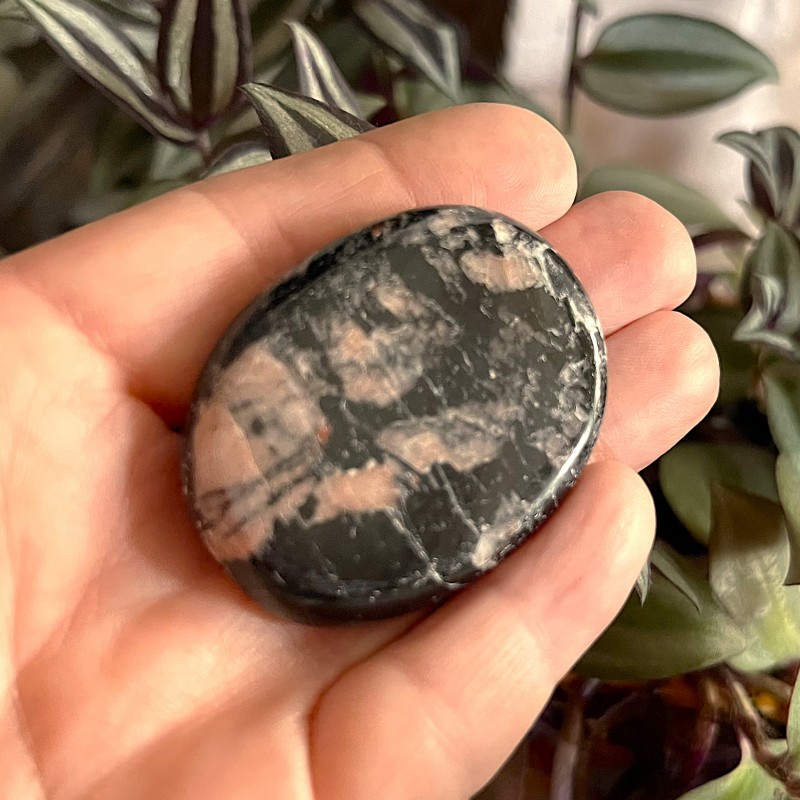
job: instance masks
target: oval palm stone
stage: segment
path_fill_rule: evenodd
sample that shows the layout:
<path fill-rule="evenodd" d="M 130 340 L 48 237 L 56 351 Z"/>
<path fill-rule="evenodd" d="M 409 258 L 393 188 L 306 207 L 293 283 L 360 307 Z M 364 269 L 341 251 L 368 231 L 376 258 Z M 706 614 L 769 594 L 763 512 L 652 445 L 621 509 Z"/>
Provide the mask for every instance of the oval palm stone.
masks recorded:
<path fill-rule="evenodd" d="M 352 235 L 312 257 L 285 282 L 254 301 L 226 332 L 203 371 L 191 412 L 183 479 L 195 520 L 210 551 L 249 594 L 265 606 L 309 622 L 378 618 L 408 611 L 445 598 L 496 565 L 547 518 L 583 468 L 597 435 L 605 399 L 605 351 L 598 321 L 581 286 L 562 259 L 540 237 L 502 215 L 470 207 L 445 207 L 407 212 Z"/>

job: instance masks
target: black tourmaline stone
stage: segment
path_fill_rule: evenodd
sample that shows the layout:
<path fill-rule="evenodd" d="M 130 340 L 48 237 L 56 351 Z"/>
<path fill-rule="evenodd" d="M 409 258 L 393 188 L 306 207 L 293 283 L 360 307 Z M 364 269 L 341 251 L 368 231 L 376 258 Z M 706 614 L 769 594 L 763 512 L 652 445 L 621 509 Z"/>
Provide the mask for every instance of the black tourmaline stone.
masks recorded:
<path fill-rule="evenodd" d="M 307 622 L 379 618 L 416 609 L 446 597 L 497 564 L 545 520 L 580 473 L 596 438 L 604 404 L 606 379 L 605 352 L 597 318 L 577 280 L 559 256 L 539 237 L 506 217 L 471 207 L 445 207 L 407 212 L 340 241 L 310 259 L 284 283 L 256 300 L 240 315 L 214 351 L 200 380 L 190 421 L 183 477 L 193 513 L 208 548 L 250 595 L 266 606 Z"/>

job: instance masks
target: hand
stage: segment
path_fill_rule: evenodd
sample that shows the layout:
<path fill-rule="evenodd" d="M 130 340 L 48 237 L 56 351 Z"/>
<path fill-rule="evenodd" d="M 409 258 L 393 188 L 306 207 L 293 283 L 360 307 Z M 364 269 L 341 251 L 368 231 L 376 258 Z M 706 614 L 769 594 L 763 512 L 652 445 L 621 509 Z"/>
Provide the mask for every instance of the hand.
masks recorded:
<path fill-rule="evenodd" d="M 717 389 L 714 349 L 698 326 L 670 310 L 688 294 L 696 277 L 692 247 L 680 223 L 648 200 L 624 192 L 597 196 L 572 207 L 576 169 L 565 142 L 546 122 L 526 112 L 502 106 L 472 106 L 420 117 L 313 152 L 190 186 L 10 258 L 0 265 L 0 615 L 3 697 L 0 718 L 0 796 L 12 798 L 313 798 L 327 800 L 468 798 L 490 779 L 529 727 L 559 680 L 617 613 L 647 556 L 655 518 L 649 494 L 635 472 L 670 447 L 707 412 Z M 179 485 L 180 427 L 198 372 L 215 341 L 241 307 L 309 253 L 345 234 L 412 206 L 471 204 L 502 212 L 543 233 L 574 267 L 598 310 L 608 339 L 610 400 L 593 462 L 553 519 L 500 567 L 433 613 L 338 629 L 308 627 L 272 616 L 247 599 L 206 552 L 189 519 Z"/>

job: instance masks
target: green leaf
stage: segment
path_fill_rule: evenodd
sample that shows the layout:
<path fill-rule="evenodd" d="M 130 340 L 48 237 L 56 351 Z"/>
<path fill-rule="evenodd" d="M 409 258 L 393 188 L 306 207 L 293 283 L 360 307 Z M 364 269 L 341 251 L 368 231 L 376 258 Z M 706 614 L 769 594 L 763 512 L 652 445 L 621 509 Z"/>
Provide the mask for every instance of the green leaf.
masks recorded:
<path fill-rule="evenodd" d="M 158 69 L 161 83 L 171 94 L 178 108 L 191 116 L 197 128 L 205 128 L 237 99 L 236 88 L 250 79 L 251 63 L 250 22 L 243 0 L 165 0 L 162 4 L 161 22 L 158 51 Z"/>
<path fill-rule="evenodd" d="M 708 584 L 690 560 L 674 554 L 699 606 L 699 610 L 683 591 L 657 571 L 653 571 L 650 591 L 644 605 L 633 594 L 615 620 L 578 665 L 578 672 L 593 677 L 611 680 L 646 680 L 668 677 L 702 668 L 732 657 L 743 651 L 747 644 L 744 634 L 717 603 Z"/>
<path fill-rule="evenodd" d="M 752 203 L 769 218 L 776 220 L 788 229 L 795 230 L 800 226 L 800 134 L 788 127 L 778 126 L 752 133 L 736 131 L 721 135 L 717 140 L 745 156 L 748 160 L 749 194 Z"/>
<path fill-rule="evenodd" d="M 641 602 L 644 603 L 648 595 L 651 583 L 651 568 L 649 560 L 645 564 L 640 572 L 635 585 L 635 590 L 638 595 Z"/>
<path fill-rule="evenodd" d="M 753 388 L 756 365 L 756 355 L 749 345 L 733 340 L 733 334 L 744 316 L 738 307 L 707 305 L 702 308 L 689 314 L 694 321 L 703 327 L 710 337 L 716 349 L 721 369 L 720 391 L 718 401 L 723 404 L 735 403 L 748 395 Z"/>
<path fill-rule="evenodd" d="M 800 359 L 800 242 L 796 235 L 774 222 L 768 222 L 763 235 L 748 258 L 745 270 L 749 278 L 749 286 L 752 297 L 751 305 L 735 334 L 736 340 L 763 346 L 782 355 L 796 360 Z"/>
<path fill-rule="evenodd" d="M 28 22 L 28 16 L 16 0 L 0 0 L 0 20 L 17 21 Z"/>
<path fill-rule="evenodd" d="M 320 40 L 307 28 L 299 22 L 290 22 L 302 94 L 317 100 L 329 106 L 340 108 L 352 115 L 361 118 L 365 116 L 356 96 L 331 56 Z"/>
<path fill-rule="evenodd" d="M 788 539 L 782 509 L 778 503 L 738 490 L 716 482 L 712 487 L 712 528 L 709 540 L 709 574 L 711 587 L 719 601 L 737 623 L 746 624 L 765 614 L 776 597 L 782 590 L 788 564 Z"/>
<path fill-rule="evenodd" d="M 730 773 L 698 787 L 683 795 L 679 800 L 789 800 L 784 785 L 764 771 L 762 767 L 753 760 L 751 751 L 748 746 L 743 753 L 742 762 Z"/>
<path fill-rule="evenodd" d="M 157 141 L 152 149 L 152 157 L 146 177 L 145 183 L 157 183 L 170 180 L 188 180 L 198 176 L 203 169 L 203 160 L 197 149 L 180 146 L 168 141 Z"/>
<path fill-rule="evenodd" d="M 628 113 L 657 116 L 680 113 L 708 106 L 735 95 L 749 86 L 763 80 L 777 80 L 777 72 L 769 58 L 755 47 L 724 27 L 703 19 L 669 14 L 644 14 L 616 20 L 603 30 L 592 52 L 579 63 L 580 85 L 587 94 L 600 104 Z"/>
<path fill-rule="evenodd" d="M 686 442 L 678 445 L 661 458 L 659 465 L 659 475 L 662 491 L 675 514 L 696 539 L 704 544 L 708 542 L 711 529 L 711 488 L 713 483 L 722 483 L 772 501 L 778 501 L 777 488 L 774 475 L 775 459 L 769 452 L 755 446 L 724 443 L 693 443 Z"/>
<path fill-rule="evenodd" d="M 800 683 L 796 682 L 792 695 L 788 716 L 786 731 L 788 748 L 788 752 L 792 759 L 796 767 L 800 767 Z"/>
<path fill-rule="evenodd" d="M 650 557 L 650 565 L 688 598 L 699 612 L 700 608 L 700 600 L 693 587 L 692 575 L 686 573 L 686 565 L 672 548 L 661 540 L 657 540 Z"/>
<path fill-rule="evenodd" d="M 250 15 L 252 29 L 254 70 L 256 74 L 266 65 L 280 57 L 290 43 L 290 31 L 284 23 L 290 20 L 303 20 L 319 5 L 319 0 L 261 0 L 255 3 Z"/>
<path fill-rule="evenodd" d="M 215 158 L 202 177 L 206 178 L 265 163 L 272 159 L 271 153 L 264 143 L 263 137 L 253 137 L 246 140 L 238 141 L 222 151 L 219 156 Z"/>
<path fill-rule="evenodd" d="M 399 115 L 404 118 L 457 105 L 449 96 L 424 80 L 413 80 L 400 78 L 393 81 L 393 101 Z M 535 102 L 514 86 L 498 78 L 497 82 L 478 83 L 474 82 L 467 82 L 462 85 L 461 103 L 475 103 L 482 102 L 512 104 L 532 111 L 546 118 L 545 114 Z"/>
<path fill-rule="evenodd" d="M 15 211 L 24 206 L 31 206 L 43 190 L 51 210 L 51 219 L 38 222 L 38 231 L 48 230 L 49 237 L 64 231 L 65 221 L 56 210 L 59 179 L 58 174 L 78 157 L 83 157 L 88 167 L 91 141 L 99 117 L 97 97 L 93 89 L 56 61 L 52 66 L 44 70 L 31 81 L 15 104 L 14 113 L 8 115 L 0 129 L 0 174 L 4 177 L 0 194 L 0 230 Z M 70 195 L 68 206 L 85 187 L 74 183 L 60 188 Z"/>
<path fill-rule="evenodd" d="M 0 120 L 9 111 L 13 108 L 15 102 L 23 90 L 24 86 L 23 80 L 16 66 L 10 61 L 4 58 L 0 58 Z"/>
<path fill-rule="evenodd" d="M 786 583 L 793 585 L 800 583 L 800 364 L 776 360 L 763 371 L 767 415 L 772 434 L 780 453 L 776 466 L 776 478 L 779 496 L 787 518 L 791 547 L 791 559 Z"/>
<path fill-rule="evenodd" d="M 193 134 L 173 118 L 167 99 L 162 93 L 152 67 L 142 54 L 122 32 L 112 17 L 84 0 L 18 0 L 52 46 L 77 73 L 96 86 L 153 133 L 167 139 L 187 143 L 193 140 Z"/>
<path fill-rule="evenodd" d="M 438 17 L 429 9 L 417 0 L 356 0 L 353 9 L 357 17 L 380 42 L 417 70 L 454 101 L 459 102 L 461 91 L 461 67 L 459 34 L 454 26 Z"/>
<path fill-rule="evenodd" d="M 599 13 L 599 9 L 596 0 L 578 0 L 578 3 L 585 12 L 595 16 Z"/>
<path fill-rule="evenodd" d="M 333 109 L 315 100 L 263 84 L 249 83 L 243 89 L 258 115 L 267 138 L 267 145 L 274 158 L 280 158 L 354 136 L 371 129 L 372 125 L 339 109 Z"/>
<path fill-rule="evenodd" d="M 580 195 L 582 199 L 602 192 L 620 190 L 636 192 L 652 199 L 674 215 L 693 233 L 714 230 L 736 230 L 738 226 L 714 202 L 698 191 L 660 173 L 631 165 L 609 165 L 597 169 L 590 173 L 584 181 Z"/>

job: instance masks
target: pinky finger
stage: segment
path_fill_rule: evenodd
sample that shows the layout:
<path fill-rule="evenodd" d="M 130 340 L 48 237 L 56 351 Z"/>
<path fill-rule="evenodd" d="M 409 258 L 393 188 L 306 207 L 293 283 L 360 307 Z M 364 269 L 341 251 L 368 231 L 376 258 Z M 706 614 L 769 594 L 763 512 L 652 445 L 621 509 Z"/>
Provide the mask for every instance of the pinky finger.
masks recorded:
<path fill-rule="evenodd" d="M 311 751 L 316 789 L 329 800 L 371 798 L 468 798 L 493 776 L 540 712 L 556 684 L 609 623 L 624 602 L 647 555 L 654 531 L 654 511 L 646 488 L 633 471 L 614 461 L 591 465 L 561 508 L 546 526 L 496 570 L 427 618 L 419 626 L 346 674 L 319 701 L 311 727 Z"/>

